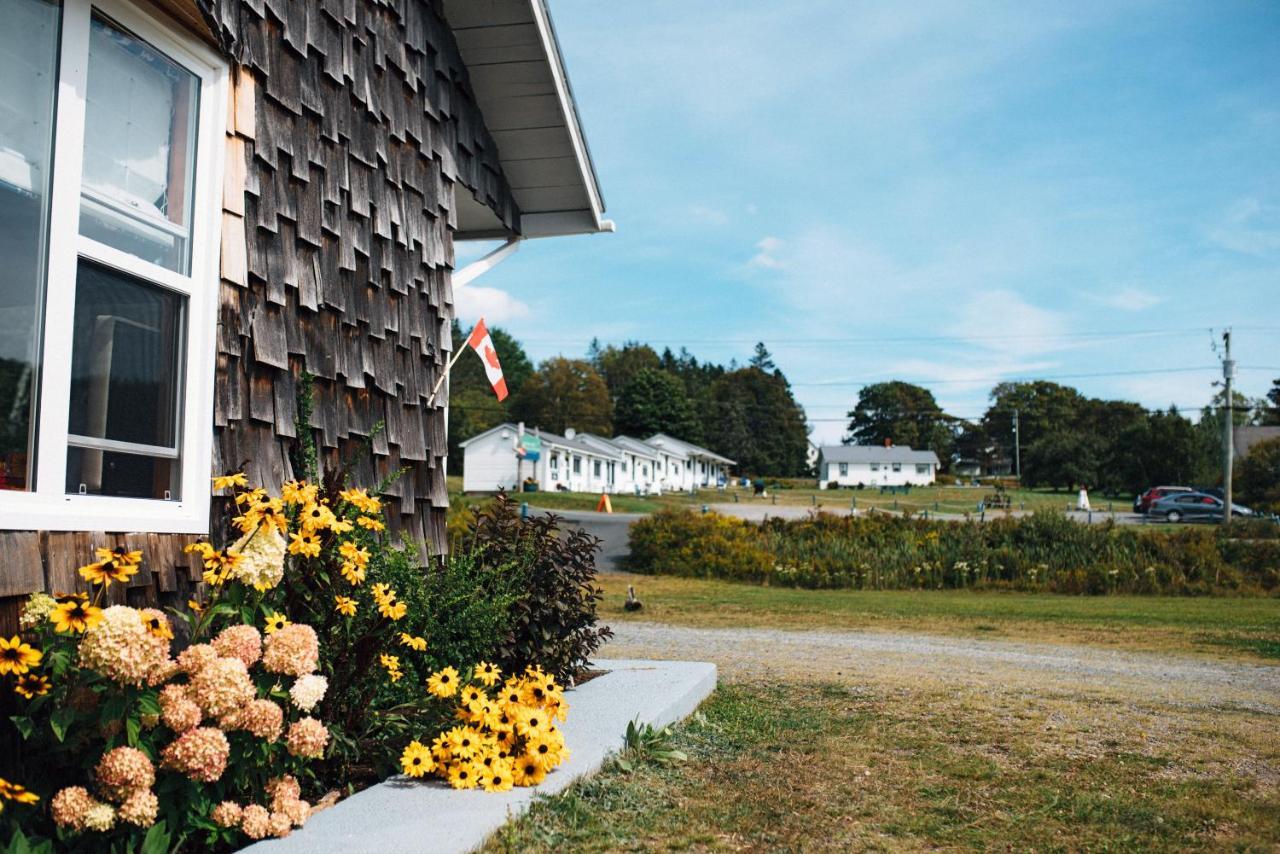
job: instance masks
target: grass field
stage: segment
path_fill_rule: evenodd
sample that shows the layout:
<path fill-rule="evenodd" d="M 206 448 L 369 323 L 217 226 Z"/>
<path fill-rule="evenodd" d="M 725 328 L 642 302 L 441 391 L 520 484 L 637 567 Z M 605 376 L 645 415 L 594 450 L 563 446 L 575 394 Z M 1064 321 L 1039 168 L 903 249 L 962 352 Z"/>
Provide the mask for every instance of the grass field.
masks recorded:
<path fill-rule="evenodd" d="M 769 497 L 755 497 L 750 488 L 703 489 L 694 494 L 671 493 L 655 496 L 613 495 L 611 501 L 615 512 L 649 513 L 667 507 L 696 507 L 706 504 L 738 502 L 747 505 L 847 509 L 854 505 L 861 509 L 908 510 L 914 513 L 923 511 L 959 514 L 976 512 L 978 502 L 993 491 L 990 487 L 935 486 L 914 487 L 906 494 L 881 493 L 878 489 L 850 490 L 820 490 L 814 487 L 785 485 L 778 490 L 770 489 Z M 1041 509 L 1064 510 L 1076 500 L 1076 494 L 1047 490 L 1016 489 L 1009 491 L 1013 509 L 1030 511 Z M 539 492 L 524 494 L 520 497 L 534 506 L 555 510 L 595 510 L 599 494 Z M 1131 510 L 1132 497 L 1125 496 L 1109 499 L 1093 496 L 1094 510 L 1107 511 L 1108 505 L 1118 513 Z M 451 476 L 448 480 L 450 494 L 461 493 L 461 477 Z"/>
<path fill-rule="evenodd" d="M 1280 836 L 1280 802 L 1274 777 L 1280 748 L 1267 722 L 1245 712 L 1193 713 L 1122 704 L 1100 707 L 1072 696 L 958 692 L 946 686 L 920 685 L 910 688 L 759 682 L 723 685 L 693 719 L 675 730 L 674 745 L 690 755 L 683 766 L 644 766 L 629 774 L 613 768 L 555 797 L 536 801 L 531 811 L 491 839 L 487 851 L 746 850 L 792 851 L 968 849 L 975 850 L 1272 850 Z"/>
<path fill-rule="evenodd" d="M 664 576 L 605 574 L 600 578 L 607 595 L 602 609 L 605 621 L 640 620 L 713 627 L 730 626 L 927 632 L 962 636 L 1098 644 L 1132 650 L 1169 651 L 1263 659 L 1280 659 L 1280 599 L 1119 596 L 1094 597 L 969 591 L 816 591 Z M 645 609 L 634 614 L 622 610 L 627 585 L 634 585 Z"/>

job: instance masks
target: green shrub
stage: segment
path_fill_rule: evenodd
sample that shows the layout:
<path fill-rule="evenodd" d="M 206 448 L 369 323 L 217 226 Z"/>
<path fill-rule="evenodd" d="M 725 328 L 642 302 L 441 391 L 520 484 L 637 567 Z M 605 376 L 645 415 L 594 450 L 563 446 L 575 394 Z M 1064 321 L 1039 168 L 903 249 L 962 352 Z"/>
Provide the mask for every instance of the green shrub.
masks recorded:
<path fill-rule="evenodd" d="M 632 524 L 626 567 L 632 571 L 728 579 L 806 588 L 909 589 L 968 588 L 1030 590 L 1078 594 L 1133 593 L 1196 594 L 1236 592 L 1248 594 L 1280 590 L 1280 545 L 1271 526 L 1258 526 L 1259 537 L 1248 537 L 1254 526 L 1233 526 L 1229 534 L 1211 526 L 1165 531 L 1110 524 L 1084 525 L 1046 511 L 1026 518 L 1000 518 L 987 522 L 939 522 L 880 514 L 852 517 L 817 513 L 800 520 L 773 519 L 757 524 L 713 514 L 666 510 Z"/>

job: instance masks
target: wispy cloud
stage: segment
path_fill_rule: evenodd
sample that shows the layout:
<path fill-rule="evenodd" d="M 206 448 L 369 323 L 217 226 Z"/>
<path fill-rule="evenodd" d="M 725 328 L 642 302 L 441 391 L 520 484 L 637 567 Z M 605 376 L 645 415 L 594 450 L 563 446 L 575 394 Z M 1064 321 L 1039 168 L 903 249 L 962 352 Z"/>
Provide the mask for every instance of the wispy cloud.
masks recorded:
<path fill-rule="evenodd" d="M 1208 230 L 1208 237 L 1214 244 L 1232 251 L 1261 258 L 1273 258 L 1280 254 L 1280 205 L 1265 203 L 1256 198 L 1245 198 L 1236 201 Z"/>
<path fill-rule="evenodd" d="M 530 310 L 528 305 L 502 289 L 477 285 L 467 285 L 455 290 L 455 307 L 458 318 L 465 321 L 474 321 L 482 317 L 490 324 L 503 324 L 529 316 Z"/>
<path fill-rule="evenodd" d="M 779 258 L 779 253 L 784 247 L 783 241 L 773 236 L 766 236 L 755 244 L 757 252 L 748 262 L 748 266 L 773 270 L 781 270 L 785 265 Z"/>
<path fill-rule="evenodd" d="M 1164 298 L 1146 289 L 1135 286 L 1125 286 L 1111 292 L 1088 293 L 1084 295 L 1092 301 L 1104 306 L 1125 312 L 1139 312 L 1148 310 L 1164 302 Z"/>

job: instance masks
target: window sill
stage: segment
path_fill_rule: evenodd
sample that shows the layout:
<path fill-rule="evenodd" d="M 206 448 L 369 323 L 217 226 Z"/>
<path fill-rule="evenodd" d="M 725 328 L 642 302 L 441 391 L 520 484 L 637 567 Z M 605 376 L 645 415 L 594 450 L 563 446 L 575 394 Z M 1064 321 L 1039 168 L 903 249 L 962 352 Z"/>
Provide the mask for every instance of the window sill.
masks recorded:
<path fill-rule="evenodd" d="M 81 531 L 99 531 L 117 533 L 147 533 L 200 534 L 207 533 L 209 525 L 209 501 L 166 501 L 73 495 L 50 497 L 29 493 L 9 492 L 0 494 L 0 530 Z"/>

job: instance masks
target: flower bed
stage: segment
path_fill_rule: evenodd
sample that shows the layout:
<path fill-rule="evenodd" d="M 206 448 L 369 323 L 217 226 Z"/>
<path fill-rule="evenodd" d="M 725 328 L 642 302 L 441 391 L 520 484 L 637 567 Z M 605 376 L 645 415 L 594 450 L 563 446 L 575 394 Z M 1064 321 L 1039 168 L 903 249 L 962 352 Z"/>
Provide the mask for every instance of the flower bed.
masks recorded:
<path fill-rule="evenodd" d="M 235 511 L 224 546 L 211 539 L 191 546 L 204 565 L 202 592 L 183 609 L 136 608 L 119 603 L 122 584 L 141 569 L 142 552 L 102 549 L 80 570 L 89 592 L 32 596 L 22 612 L 22 634 L 0 641 L 0 734 L 11 747 L 0 756 L 0 844 L 39 850 L 165 850 L 179 846 L 227 850 L 257 839 L 283 836 L 305 823 L 318 801 L 327 802 L 398 771 L 417 777 L 436 773 L 455 787 L 497 790 L 537 783 L 566 757 L 560 723 L 568 714 L 561 690 L 608 634 L 595 624 L 594 541 L 578 536 L 561 537 L 553 522 L 522 523 L 509 502 L 498 502 L 475 520 L 460 551 L 437 569 L 423 570 L 412 563 L 417 547 L 388 538 L 379 498 L 332 477 L 321 482 L 292 481 L 275 497 L 235 474 L 213 479 Z"/>

